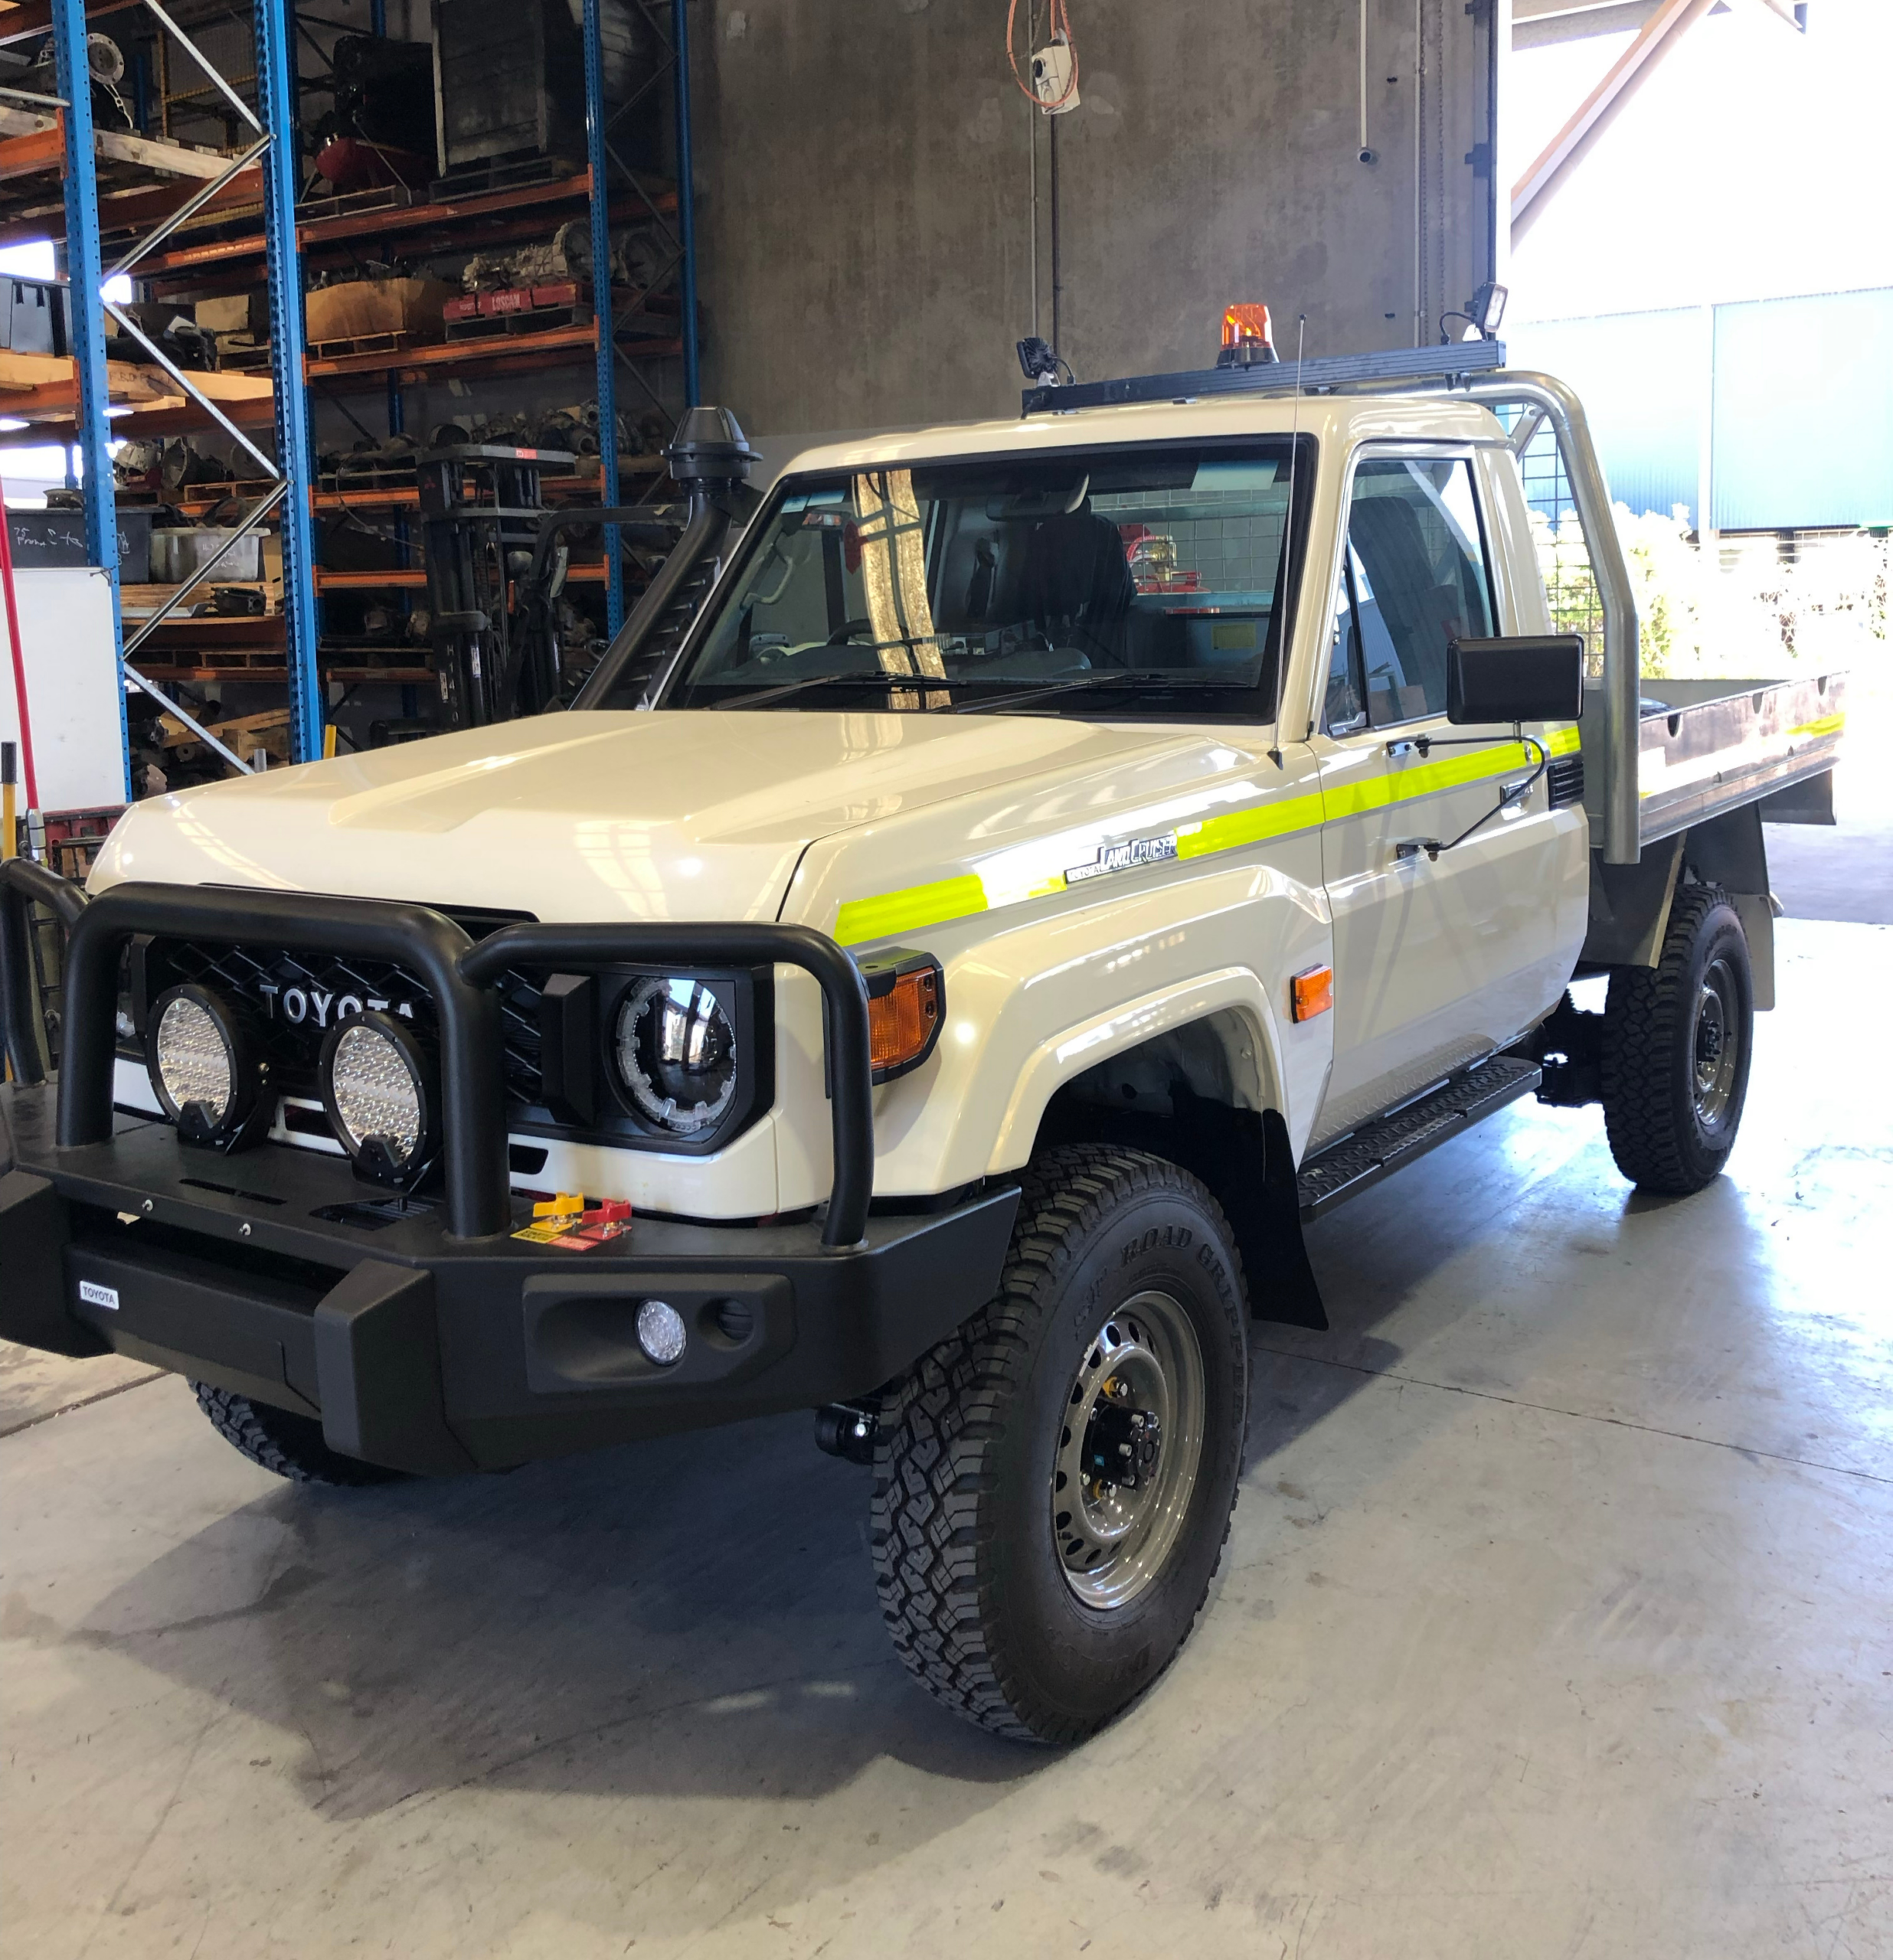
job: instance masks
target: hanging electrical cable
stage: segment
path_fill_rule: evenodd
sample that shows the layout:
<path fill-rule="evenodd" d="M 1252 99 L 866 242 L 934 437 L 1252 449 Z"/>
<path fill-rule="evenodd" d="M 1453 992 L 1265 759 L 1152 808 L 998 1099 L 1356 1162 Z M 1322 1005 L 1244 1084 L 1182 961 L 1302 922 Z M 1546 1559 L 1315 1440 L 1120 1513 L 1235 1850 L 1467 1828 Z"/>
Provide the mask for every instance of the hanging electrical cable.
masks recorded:
<path fill-rule="evenodd" d="M 1009 64 L 1018 88 L 1035 104 L 1050 114 L 1074 102 L 1078 85 L 1078 54 L 1069 23 L 1067 0 L 1048 0 L 1047 24 L 1051 44 L 1062 44 L 1070 54 L 1070 65 L 1062 91 L 1055 96 L 1042 96 L 1035 82 L 1022 73 L 1016 59 L 1016 17 L 1019 0 L 1009 0 L 1006 41 Z"/>

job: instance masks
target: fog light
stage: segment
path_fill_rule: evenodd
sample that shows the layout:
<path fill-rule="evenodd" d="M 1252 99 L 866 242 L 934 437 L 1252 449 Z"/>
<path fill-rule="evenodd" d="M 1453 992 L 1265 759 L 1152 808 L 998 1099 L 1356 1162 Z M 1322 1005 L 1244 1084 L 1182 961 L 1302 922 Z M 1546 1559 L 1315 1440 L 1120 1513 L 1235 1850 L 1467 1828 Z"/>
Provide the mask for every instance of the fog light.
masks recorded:
<path fill-rule="evenodd" d="M 649 1360 L 660 1366 L 672 1366 L 681 1358 L 685 1346 L 686 1331 L 683 1318 L 674 1307 L 662 1300 L 648 1299 L 639 1304 L 636 1329 L 639 1347 Z"/>

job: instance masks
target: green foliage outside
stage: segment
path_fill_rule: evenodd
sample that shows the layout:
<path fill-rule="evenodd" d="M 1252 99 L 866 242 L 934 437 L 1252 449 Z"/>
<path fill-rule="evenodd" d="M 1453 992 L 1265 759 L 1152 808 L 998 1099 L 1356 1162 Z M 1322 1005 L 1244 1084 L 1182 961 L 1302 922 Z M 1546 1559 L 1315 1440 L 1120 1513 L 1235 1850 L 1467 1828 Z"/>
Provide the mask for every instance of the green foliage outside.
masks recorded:
<path fill-rule="evenodd" d="M 1649 678 L 1771 678 L 1800 672 L 1876 669 L 1885 663 L 1893 603 L 1893 547 L 1886 534 L 1862 532 L 1800 536 L 1784 551 L 1773 537 L 1724 538 L 1708 557 L 1692 539 L 1685 509 L 1635 515 L 1620 503 L 1613 508 L 1638 605 L 1643 673 Z M 1535 510 L 1530 519 L 1555 629 L 1584 635 L 1591 671 L 1600 671 L 1601 612 L 1581 531 L 1574 513 L 1567 513 L 1555 529 Z"/>

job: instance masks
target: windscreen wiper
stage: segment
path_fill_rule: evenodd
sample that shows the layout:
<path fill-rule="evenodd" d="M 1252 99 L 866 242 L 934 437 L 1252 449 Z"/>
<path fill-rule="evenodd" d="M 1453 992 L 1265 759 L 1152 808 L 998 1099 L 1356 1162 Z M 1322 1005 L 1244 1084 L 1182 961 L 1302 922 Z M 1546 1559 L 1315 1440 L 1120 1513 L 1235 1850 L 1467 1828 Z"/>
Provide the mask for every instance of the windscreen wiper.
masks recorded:
<path fill-rule="evenodd" d="M 776 686 L 708 704 L 717 710 L 757 707 L 823 687 L 869 687 L 921 691 L 987 690 L 1005 697 L 1006 707 L 1072 691 L 1087 691 L 1102 688 L 1167 684 L 1172 688 L 1249 691 L 1253 684 L 1235 679 L 1182 678 L 1188 670 L 1095 670 L 1045 682 L 1010 681 L 999 676 L 950 676 L 870 671 L 807 676 Z M 978 712 L 985 704 L 969 703 L 953 707 L 953 713 Z"/>
<path fill-rule="evenodd" d="M 1019 692 L 1003 703 L 1003 711 L 1010 711 L 1022 701 L 1035 701 L 1072 691 L 1087 691 L 1107 687 L 1145 686 L 1155 683 L 1192 690 L 1214 689 L 1246 692 L 1252 691 L 1253 682 L 1228 678 L 1179 678 L 1187 670 L 1158 669 L 1155 670 L 1097 670 L 1041 684 L 1022 684 Z M 987 703 L 956 704 L 950 711 L 957 714 L 979 713 Z M 995 685 L 989 681 L 979 684 Z"/>
<path fill-rule="evenodd" d="M 771 688 L 708 704 L 713 709 L 731 709 L 759 706 L 822 687 L 874 686 L 891 690 L 937 691 L 989 684 L 966 679 L 926 675 L 896 674 L 881 671 L 865 671 L 848 674 L 812 675 Z"/>

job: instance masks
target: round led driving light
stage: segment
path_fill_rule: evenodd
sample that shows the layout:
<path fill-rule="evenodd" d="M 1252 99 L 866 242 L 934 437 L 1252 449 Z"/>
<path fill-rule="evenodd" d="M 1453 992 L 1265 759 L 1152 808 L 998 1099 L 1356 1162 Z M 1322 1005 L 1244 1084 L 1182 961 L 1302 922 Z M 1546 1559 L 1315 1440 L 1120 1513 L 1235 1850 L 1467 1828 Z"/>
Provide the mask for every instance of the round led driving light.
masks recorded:
<path fill-rule="evenodd" d="M 210 990 L 192 984 L 176 988 L 159 999 L 149 1017 L 146 1045 L 147 1073 L 162 1104 L 186 1142 L 230 1148 L 248 1138 L 260 1108 L 258 1093 L 267 1068 L 236 1009 Z"/>
<path fill-rule="evenodd" d="M 155 1085 L 174 1118 L 193 1105 L 201 1109 L 213 1126 L 221 1121 L 231 1101 L 235 1086 L 235 1059 L 217 1019 L 201 999 L 180 993 L 172 998 L 159 1016 L 153 1048 Z"/>
<path fill-rule="evenodd" d="M 427 1055 L 409 1028 L 391 1014 L 375 1011 L 350 1018 L 332 1030 L 324 1044 L 319 1071 L 325 1106 L 337 1136 L 362 1173 L 380 1181 L 404 1181 L 423 1169 L 433 1155 L 434 1112 L 433 1070 Z"/>
<path fill-rule="evenodd" d="M 646 1357 L 656 1364 L 667 1367 L 675 1364 L 682 1357 L 686 1341 L 686 1328 L 682 1315 L 669 1303 L 656 1298 L 642 1301 L 637 1313 L 636 1332 L 639 1345 Z"/>
<path fill-rule="evenodd" d="M 687 1138 L 713 1130 L 729 1111 L 737 1096 L 738 1069 L 735 1030 L 724 1005 L 710 985 L 693 978 L 671 977 L 639 980 L 623 997 L 614 1031 L 614 1055 L 620 1079 L 638 1112 L 662 1130 Z"/>

